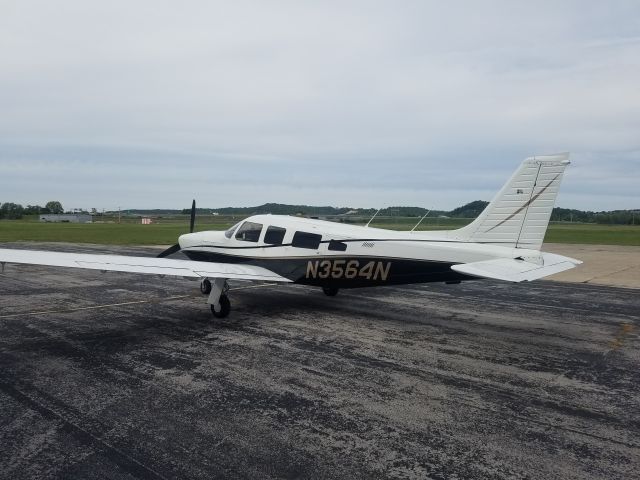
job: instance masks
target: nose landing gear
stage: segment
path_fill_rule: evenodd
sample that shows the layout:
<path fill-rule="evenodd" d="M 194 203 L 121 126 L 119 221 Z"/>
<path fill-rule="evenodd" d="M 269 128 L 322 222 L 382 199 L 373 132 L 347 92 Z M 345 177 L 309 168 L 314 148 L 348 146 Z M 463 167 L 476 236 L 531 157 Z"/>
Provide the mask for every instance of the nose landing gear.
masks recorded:
<path fill-rule="evenodd" d="M 210 304 L 211 311 L 214 317 L 219 318 L 224 318 L 229 315 L 231 308 L 230 301 L 227 294 L 229 287 L 225 278 L 216 278 L 212 281 L 206 278 L 201 283 L 200 287 L 201 293 L 210 295 L 209 296 L 206 302 Z"/>
<path fill-rule="evenodd" d="M 223 294 L 219 299 L 219 305 L 212 304 L 210 305 L 211 311 L 214 317 L 219 318 L 224 318 L 228 316 L 230 312 L 231 308 L 230 300 L 229 300 L 228 296 Z"/>

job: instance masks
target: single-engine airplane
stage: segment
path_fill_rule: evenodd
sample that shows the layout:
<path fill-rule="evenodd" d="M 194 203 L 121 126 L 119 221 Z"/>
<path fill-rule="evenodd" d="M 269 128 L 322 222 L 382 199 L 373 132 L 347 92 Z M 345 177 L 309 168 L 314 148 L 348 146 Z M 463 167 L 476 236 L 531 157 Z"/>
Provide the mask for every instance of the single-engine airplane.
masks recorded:
<path fill-rule="evenodd" d="M 201 278 L 201 293 L 207 294 L 212 314 L 218 318 L 226 317 L 230 311 L 227 280 L 233 279 L 304 284 L 321 287 L 326 295 L 333 296 L 341 289 L 348 288 L 432 282 L 456 283 L 477 278 L 488 278 L 514 282 L 531 281 L 572 268 L 583 262 L 571 258 L 540 251 L 565 168 L 569 164 L 568 153 L 527 158 L 481 214 L 471 223 L 463 228 L 447 231 L 394 231 L 312 219 L 268 214 L 251 216 L 225 231 L 204 231 L 194 233 L 195 200 L 192 205 L 190 233 L 179 236 L 178 243 L 155 257 L 142 257 L 4 249 L 0 249 L 0 263 L 18 263 Z M 179 251 L 183 252 L 190 260 L 164 258 Z"/>

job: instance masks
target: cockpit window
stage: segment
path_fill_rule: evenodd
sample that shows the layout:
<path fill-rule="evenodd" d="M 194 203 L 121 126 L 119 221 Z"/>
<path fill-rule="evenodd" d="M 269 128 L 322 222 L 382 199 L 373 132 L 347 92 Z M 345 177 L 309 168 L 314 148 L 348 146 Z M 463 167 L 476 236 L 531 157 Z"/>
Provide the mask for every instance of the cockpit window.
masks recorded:
<path fill-rule="evenodd" d="M 227 230 L 226 230 L 224 234 L 226 238 L 230 238 L 232 237 L 234 232 L 240 224 L 242 222 L 238 222 Z"/>
<path fill-rule="evenodd" d="M 300 231 L 295 231 L 292 241 L 292 246 L 299 248 L 318 249 L 323 235 Z"/>
<path fill-rule="evenodd" d="M 264 238 L 264 243 L 274 245 L 282 245 L 286 231 L 286 229 L 281 227 L 273 226 L 269 226 L 266 231 Z"/>
<path fill-rule="evenodd" d="M 252 242 L 258 242 L 263 226 L 262 224 L 247 221 L 240 227 L 236 234 L 235 238 L 238 240 Z"/>

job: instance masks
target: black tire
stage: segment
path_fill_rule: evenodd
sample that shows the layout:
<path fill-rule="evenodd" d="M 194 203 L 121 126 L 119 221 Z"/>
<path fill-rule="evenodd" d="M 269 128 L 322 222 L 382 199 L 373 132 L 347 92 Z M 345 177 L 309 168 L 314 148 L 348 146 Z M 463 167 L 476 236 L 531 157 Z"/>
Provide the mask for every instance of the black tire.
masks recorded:
<path fill-rule="evenodd" d="M 219 300 L 220 306 L 220 310 L 216 311 L 213 304 L 211 306 L 211 311 L 214 317 L 219 318 L 224 318 L 228 316 L 230 312 L 231 308 L 230 301 L 227 296 L 223 294 Z"/>
<path fill-rule="evenodd" d="M 337 295 L 339 290 L 337 287 L 323 287 L 322 289 L 325 295 L 328 296 L 332 297 Z"/>
<path fill-rule="evenodd" d="M 210 281 L 208 279 L 204 279 L 201 283 L 200 287 L 201 293 L 206 295 L 210 293 L 212 289 L 212 285 Z"/>

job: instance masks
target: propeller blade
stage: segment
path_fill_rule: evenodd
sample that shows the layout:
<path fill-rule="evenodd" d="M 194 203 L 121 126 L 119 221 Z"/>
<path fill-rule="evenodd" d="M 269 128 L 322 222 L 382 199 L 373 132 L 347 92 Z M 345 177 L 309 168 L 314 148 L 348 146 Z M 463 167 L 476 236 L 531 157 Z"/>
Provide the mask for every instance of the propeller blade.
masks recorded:
<path fill-rule="evenodd" d="M 170 247 L 164 251 L 157 255 L 157 258 L 162 258 L 173 254 L 181 250 L 179 243 Z M 195 198 L 192 203 L 190 218 L 190 233 L 193 233 L 195 224 L 196 208 Z"/>
<path fill-rule="evenodd" d="M 179 251 L 180 251 L 181 248 L 179 244 L 175 244 L 164 251 L 157 255 L 157 258 L 162 258 L 170 255 Z"/>
<path fill-rule="evenodd" d="M 191 211 L 190 224 L 190 233 L 193 233 L 195 224 L 196 209 L 196 205 L 195 198 L 192 203 Z"/>

